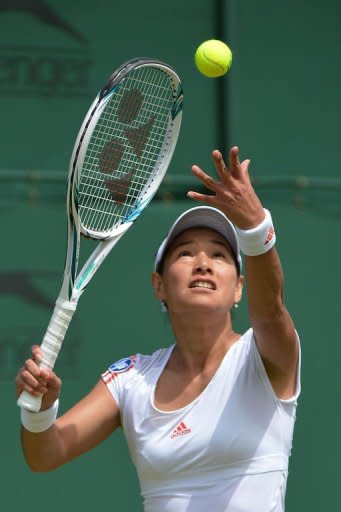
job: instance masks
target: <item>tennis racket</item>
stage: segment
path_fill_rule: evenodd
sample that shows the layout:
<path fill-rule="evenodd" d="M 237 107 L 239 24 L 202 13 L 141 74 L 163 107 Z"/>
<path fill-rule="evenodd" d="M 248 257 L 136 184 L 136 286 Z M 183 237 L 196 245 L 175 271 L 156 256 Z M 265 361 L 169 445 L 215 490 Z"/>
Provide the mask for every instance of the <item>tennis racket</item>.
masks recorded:
<path fill-rule="evenodd" d="M 113 73 L 96 97 L 84 119 L 77 137 L 70 161 L 67 194 L 67 210 L 68 238 L 66 260 L 61 290 L 41 345 L 42 353 L 41 368 L 53 369 L 60 350 L 69 324 L 76 309 L 79 298 L 92 278 L 111 250 L 132 225 L 152 199 L 164 177 L 176 146 L 182 118 L 183 92 L 181 80 L 174 70 L 163 62 L 146 58 L 132 60 L 124 64 Z M 80 250 L 80 235 L 99 241 L 95 249 L 77 274 Z M 34 412 L 40 411 L 42 397 L 35 397 L 25 391 L 18 398 L 18 405 Z"/>

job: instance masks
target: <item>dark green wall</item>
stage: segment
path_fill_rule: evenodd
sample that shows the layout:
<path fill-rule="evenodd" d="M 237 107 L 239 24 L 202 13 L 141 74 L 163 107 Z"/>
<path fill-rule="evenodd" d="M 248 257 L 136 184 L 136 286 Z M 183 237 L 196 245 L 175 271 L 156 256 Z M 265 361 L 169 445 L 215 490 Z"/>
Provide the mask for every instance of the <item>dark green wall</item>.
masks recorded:
<path fill-rule="evenodd" d="M 341 13 L 340 4 L 334 0 L 320 1 L 291 0 L 284 2 L 269 0 L 236 0 L 229 3 L 229 15 L 226 20 L 234 50 L 234 66 L 229 77 L 230 85 L 229 107 L 226 113 L 229 118 L 230 142 L 241 146 L 243 155 L 252 158 L 251 172 L 256 181 L 259 176 L 274 177 L 273 182 L 281 180 L 288 186 L 258 187 L 265 203 L 270 206 L 277 224 L 278 243 L 286 276 L 286 300 L 295 320 L 302 342 L 302 395 L 299 403 L 293 453 L 289 474 L 287 504 L 288 511 L 330 511 L 339 509 L 337 489 L 340 475 L 338 461 L 340 454 L 341 408 L 338 397 L 340 386 L 338 380 L 340 356 L 339 313 L 341 281 L 339 268 L 341 241 L 341 200 L 339 121 L 341 106 L 341 73 L 339 64 L 341 47 L 340 19 Z M 294 186 L 294 177 L 307 176 L 307 187 Z"/>
<path fill-rule="evenodd" d="M 120 432 L 94 451 L 49 475 L 33 475 L 25 466 L 19 445 L 19 417 L 14 396 L 14 375 L 28 353 L 30 345 L 41 340 L 59 289 L 65 250 L 64 178 L 78 126 L 93 96 L 113 69 L 129 58 L 144 55 L 162 59 L 173 65 L 185 81 L 184 123 L 169 176 L 190 176 L 190 165 L 196 161 L 211 169 L 210 152 L 220 141 L 221 115 L 227 123 L 226 144 L 240 144 L 243 156 L 252 158 L 251 172 L 264 203 L 272 212 L 278 233 L 278 245 L 286 276 L 286 300 L 301 336 L 303 356 L 302 380 L 303 392 L 300 401 L 288 487 L 287 510 L 316 512 L 338 510 L 338 495 L 341 414 L 338 399 L 338 368 L 341 354 L 338 331 L 340 276 L 339 268 L 340 236 L 339 124 L 341 72 L 338 65 L 341 42 L 339 27 L 341 9 L 336 1 L 312 1 L 238 0 L 225 2 L 223 25 L 235 56 L 230 74 L 219 82 L 202 77 L 193 66 L 193 55 L 198 42 L 216 35 L 216 10 L 221 3 L 207 0 L 176 0 L 167 6 L 154 1 L 121 3 L 100 0 L 95 3 L 86 1 L 45 0 L 58 16 L 58 25 L 48 25 L 49 13 L 42 20 L 42 11 L 5 10 L 0 0 L 0 102 L 1 122 L 0 193 L 0 224 L 3 233 L 0 257 L 0 394 L 4 405 L 0 471 L 2 485 L 1 510 L 33 510 L 44 505 L 52 511 L 80 509 L 91 512 L 101 507 L 124 507 L 130 511 L 142 510 L 137 480 Z M 137 351 L 148 352 L 172 341 L 172 335 L 152 293 L 150 279 L 154 251 L 171 220 L 191 203 L 184 198 L 174 200 L 166 187 L 163 196 L 168 200 L 155 200 L 109 258 L 81 300 L 56 368 L 63 379 L 62 411 L 68 408 L 93 386 L 102 370 L 114 360 Z M 41 171 L 41 180 L 22 182 L 13 179 L 17 171 Z M 248 326 L 245 302 L 235 315 L 236 329 L 243 330 Z M 226 93 L 226 110 L 217 109 L 217 94 Z M 46 182 L 54 170 L 62 181 Z"/>

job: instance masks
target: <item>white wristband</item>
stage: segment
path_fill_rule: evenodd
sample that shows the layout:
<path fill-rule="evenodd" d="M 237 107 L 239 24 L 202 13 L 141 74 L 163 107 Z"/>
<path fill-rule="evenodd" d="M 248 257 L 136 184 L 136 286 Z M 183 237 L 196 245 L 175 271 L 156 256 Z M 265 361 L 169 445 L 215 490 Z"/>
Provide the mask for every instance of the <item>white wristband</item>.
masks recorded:
<path fill-rule="evenodd" d="M 21 422 L 25 429 L 31 432 L 35 433 L 39 433 L 48 430 L 54 423 L 57 417 L 59 404 L 58 398 L 54 403 L 49 409 L 39 412 L 35 413 L 28 410 L 24 408 L 21 408 Z"/>
<path fill-rule="evenodd" d="M 265 218 L 259 225 L 254 228 L 246 230 L 243 230 L 236 227 L 236 231 L 238 236 L 241 251 L 248 256 L 255 256 L 263 254 L 267 252 L 275 245 L 276 237 L 271 215 L 268 210 L 264 209 L 265 214 Z"/>

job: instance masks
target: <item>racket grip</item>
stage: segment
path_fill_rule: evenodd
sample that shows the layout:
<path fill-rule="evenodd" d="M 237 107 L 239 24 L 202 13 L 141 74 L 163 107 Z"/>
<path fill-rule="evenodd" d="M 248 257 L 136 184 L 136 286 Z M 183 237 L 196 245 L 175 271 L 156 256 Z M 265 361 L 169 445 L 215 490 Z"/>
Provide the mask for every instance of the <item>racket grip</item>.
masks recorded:
<path fill-rule="evenodd" d="M 40 364 L 40 369 L 48 369 L 52 370 L 61 348 L 68 327 L 77 306 L 77 301 L 70 301 L 58 298 L 54 310 L 47 329 L 41 344 L 42 356 L 42 360 Z M 34 396 L 23 390 L 17 402 L 18 406 L 29 410 L 33 412 L 39 412 L 40 408 L 41 408 L 42 396 Z"/>

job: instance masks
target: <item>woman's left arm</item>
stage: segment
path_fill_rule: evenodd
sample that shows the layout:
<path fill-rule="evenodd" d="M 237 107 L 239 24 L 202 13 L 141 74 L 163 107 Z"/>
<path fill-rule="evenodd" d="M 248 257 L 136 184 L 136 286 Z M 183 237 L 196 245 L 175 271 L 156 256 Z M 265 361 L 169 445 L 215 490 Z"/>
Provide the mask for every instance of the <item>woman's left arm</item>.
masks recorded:
<path fill-rule="evenodd" d="M 279 256 L 275 247 L 260 256 L 245 256 L 248 306 L 251 325 L 254 331 L 257 345 L 269 377 L 278 397 L 285 399 L 290 398 L 295 392 L 299 348 L 293 321 L 285 305 L 284 298 L 284 278 Z"/>
<path fill-rule="evenodd" d="M 249 313 L 251 325 L 254 331 L 257 345 L 269 377 L 276 393 L 279 397 L 285 399 L 291 397 L 295 390 L 299 349 L 293 321 L 284 303 L 284 280 L 283 271 L 277 251 L 274 245 L 268 252 L 255 256 L 245 256 L 246 267 L 245 271 Z M 216 150 L 212 154 L 216 169 L 220 180 L 215 180 L 196 165 L 192 166 L 192 171 L 205 186 L 215 194 L 211 195 L 201 194 L 192 191 L 188 193 L 188 197 L 219 209 L 241 230 L 249 230 L 255 228 L 264 221 L 265 213 L 262 205 L 251 183 L 248 171 L 250 160 L 239 161 L 239 147 L 232 147 L 230 151 L 229 167 L 227 168 L 220 152 Z"/>

